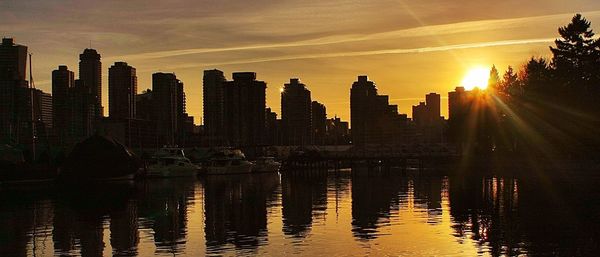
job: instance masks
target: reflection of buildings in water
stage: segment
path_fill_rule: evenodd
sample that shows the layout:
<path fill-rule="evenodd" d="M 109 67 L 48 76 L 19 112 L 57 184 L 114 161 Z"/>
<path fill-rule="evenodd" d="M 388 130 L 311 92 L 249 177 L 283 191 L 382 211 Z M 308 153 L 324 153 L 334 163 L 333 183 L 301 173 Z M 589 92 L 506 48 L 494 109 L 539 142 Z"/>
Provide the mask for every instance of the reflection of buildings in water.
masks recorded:
<path fill-rule="evenodd" d="M 2 200 L 2 205 L 0 211 L 0 256 L 27 256 L 27 244 L 31 238 L 29 232 L 33 227 L 33 209 L 31 208 L 34 203 L 30 201 L 23 201 L 15 194 L 6 195 L 4 191 L 0 199 Z"/>
<path fill-rule="evenodd" d="M 194 180 L 184 179 L 170 179 L 166 180 L 155 180 L 147 181 L 143 186 L 143 192 L 138 201 L 138 210 L 141 228 L 152 228 L 157 252 L 166 252 L 177 253 L 182 252 L 186 242 L 187 228 L 187 208 L 190 201 L 193 201 L 194 193 Z"/>
<path fill-rule="evenodd" d="M 435 224 L 441 222 L 442 207 L 441 203 L 442 199 L 442 185 L 443 179 L 440 177 L 423 177 L 414 179 L 413 188 L 415 203 L 415 207 L 421 209 L 426 210 L 427 214 L 427 222 L 431 224 Z"/>
<path fill-rule="evenodd" d="M 139 242 L 139 238 L 137 212 L 137 204 L 132 200 L 126 202 L 122 208 L 111 210 L 110 215 L 110 230 L 111 236 L 110 240 L 114 256 L 133 256 L 137 255 L 137 246 Z"/>
<path fill-rule="evenodd" d="M 310 177 L 298 176 L 282 177 L 282 207 L 283 229 L 284 234 L 296 237 L 304 237 L 308 234 L 313 222 L 313 216 L 324 215 L 327 205 L 327 178 L 323 176 Z"/>
<path fill-rule="evenodd" d="M 399 192 L 407 190 L 403 184 L 401 177 L 397 176 L 381 174 L 367 174 L 353 170 L 352 183 L 352 232 L 357 239 L 366 240 L 377 238 L 380 227 L 388 223 L 391 210 L 399 208 Z"/>
<path fill-rule="evenodd" d="M 55 252 L 60 255 L 73 255 L 76 250 L 80 250 L 82 256 L 102 256 L 105 245 L 103 224 L 107 215 L 113 217 L 115 213 L 122 215 L 120 218 L 132 220 L 128 222 L 119 223 L 116 219 L 111 219 L 111 244 L 116 256 L 120 255 L 120 250 L 135 251 L 138 242 L 135 212 L 130 208 L 133 194 L 132 187 L 124 184 L 106 184 L 101 186 L 89 186 L 84 189 L 67 189 L 59 192 L 54 209 L 54 220 L 53 237 Z M 124 243 L 122 235 L 127 235 L 128 239 Z"/>
<path fill-rule="evenodd" d="M 523 248 L 525 242 L 519 232 L 518 211 L 517 201 L 518 197 L 516 179 L 491 178 L 485 179 L 466 176 L 459 178 L 450 178 L 449 185 L 449 192 L 451 212 L 454 223 L 455 236 L 469 237 L 479 243 L 480 248 L 487 247 L 493 256 L 522 254 L 526 252 Z"/>
<path fill-rule="evenodd" d="M 274 198 L 274 192 L 279 183 L 279 174 L 253 174 L 251 175 L 240 175 L 210 176 L 206 178 L 204 195 L 205 209 L 205 231 L 207 248 L 209 252 L 219 253 L 226 244 L 232 244 L 237 248 L 253 250 L 267 240 L 267 207 Z"/>

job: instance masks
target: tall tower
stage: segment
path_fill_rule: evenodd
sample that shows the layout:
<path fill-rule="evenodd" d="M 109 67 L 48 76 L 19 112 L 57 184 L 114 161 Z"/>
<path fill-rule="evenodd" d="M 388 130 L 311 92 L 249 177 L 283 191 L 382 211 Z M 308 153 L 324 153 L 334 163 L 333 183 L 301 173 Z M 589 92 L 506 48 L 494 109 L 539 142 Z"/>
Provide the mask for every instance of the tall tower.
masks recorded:
<path fill-rule="evenodd" d="M 290 145 L 304 145 L 312 143 L 311 104 L 311 94 L 304 84 L 300 82 L 298 78 L 292 78 L 289 83 L 284 84 L 283 92 L 281 94 L 281 105 L 284 139 L 284 143 Z"/>
<path fill-rule="evenodd" d="M 441 107 L 440 98 L 441 98 L 440 94 L 434 93 L 430 93 L 426 95 L 426 104 L 429 117 L 428 116 L 429 122 L 436 122 L 440 119 L 441 115 L 440 111 Z"/>
<path fill-rule="evenodd" d="M 12 38 L 3 38 L 0 47 L 0 80 L 19 80 L 24 81 L 26 80 L 27 50 L 27 46 L 17 45 Z"/>
<path fill-rule="evenodd" d="M 132 119 L 136 117 L 136 103 L 135 98 L 137 91 L 137 82 L 136 69 L 123 62 L 117 62 L 109 68 L 109 117 L 119 119 Z"/>
<path fill-rule="evenodd" d="M 68 135 L 67 131 L 69 130 L 69 123 L 71 119 L 69 95 L 74 85 L 74 73 L 68 69 L 66 65 L 62 65 L 52 72 L 52 101 L 53 121 L 53 125 L 60 143 L 64 143 Z"/>
<path fill-rule="evenodd" d="M 100 61 L 101 57 L 95 49 L 85 49 L 81 55 L 80 53 L 79 72 L 79 78 L 85 86 L 90 88 L 92 96 L 94 100 L 94 112 L 97 119 L 103 117 L 102 96 L 102 65 Z"/>
<path fill-rule="evenodd" d="M 224 99 L 223 92 L 224 84 L 226 81 L 225 77 L 222 71 L 215 69 L 211 70 L 205 70 L 203 78 L 203 104 L 204 122 L 203 122 L 208 140 L 210 146 L 219 145 L 223 143 L 224 137 Z"/>
<path fill-rule="evenodd" d="M 152 85 L 153 97 L 156 119 L 158 123 L 158 132 L 162 140 L 158 143 L 172 145 L 175 143 L 175 135 L 178 129 L 178 120 L 179 118 L 177 114 L 178 104 L 177 102 L 178 98 L 178 81 L 174 73 L 164 73 L 160 72 L 158 73 L 154 73 L 152 77 Z"/>
<path fill-rule="evenodd" d="M 266 101 L 265 96 L 266 82 L 256 80 L 256 73 L 252 72 L 237 72 L 233 74 L 233 81 L 226 82 L 223 90 L 224 102 L 224 132 L 229 145 L 236 146 L 255 146 L 264 144 L 266 135 L 265 128 L 266 124 L 265 119 Z"/>
<path fill-rule="evenodd" d="M 21 118 L 26 116 L 25 110 L 27 109 L 29 96 L 26 92 L 27 85 L 26 76 L 27 54 L 27 46 L 17 45 L 12 38 L 3 38 L 0 47 L 0 142 L 6 142 L 13 141 L 18 136 L 22 121 Z"/>

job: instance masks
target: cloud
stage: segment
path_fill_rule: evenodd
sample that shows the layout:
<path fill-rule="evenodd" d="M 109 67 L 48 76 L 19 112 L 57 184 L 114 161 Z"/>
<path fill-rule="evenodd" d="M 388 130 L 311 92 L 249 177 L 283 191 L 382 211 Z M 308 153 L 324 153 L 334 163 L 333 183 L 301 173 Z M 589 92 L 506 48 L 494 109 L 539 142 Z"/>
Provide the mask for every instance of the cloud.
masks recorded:
<path fill-rule="evenodd" d="M 267 62 L 307 59 L 349 57 L 379 55 L 396 54 L 407 54 L 426 53 L 465 49 L 492 47 L 531 44 L 545 44 L 553 42 L 556 38 L 540 38 L 536 39 L 525 39 L 509 40 L 471 43 L 437 46 L 405 49 L 401 48 L 397 49 L 389 49 L 365 51 L 355 51 L 328 53 L 316 54 L 283 55 L 274 57 L 254 58 L 237 60 L 224 62 L 200 63 L 194 63 L 169 66 L 168 69 L 182 69 L 209 66 L 219 66 L 243 64 L 247 64 Z"/>
<path fill-rule="evenodd" d="M 532 23 L 546 23 L 552 21 L 559 21 L 568 20 L 572 15 L 572 13 L 559 14 L 509 19 L 481 20 L 437 25 L 422 26 L 418 27 L 364 35 L 353 34 L 349 35 L 340 35 L 297 41 L 280 43 L 260 44 L 240 46 L 216 48 L 197 48 L 150 52 L 110 57 L 110 59 L 141 60 L 201 54 L 236 51 L 259 50 L 280 48 L 303 47 L 339 44 L 364 41 L 370 41 L 405 38 L 434 37 L 451 34 L 468 33 L 482 31 L 488 31 L 531 26 Z M 586 16 L 591 17 L 600 16 L 600 11 L 586 12 Z M 523 44 L 524 40 L 520 40 L 521 44 Z"/>

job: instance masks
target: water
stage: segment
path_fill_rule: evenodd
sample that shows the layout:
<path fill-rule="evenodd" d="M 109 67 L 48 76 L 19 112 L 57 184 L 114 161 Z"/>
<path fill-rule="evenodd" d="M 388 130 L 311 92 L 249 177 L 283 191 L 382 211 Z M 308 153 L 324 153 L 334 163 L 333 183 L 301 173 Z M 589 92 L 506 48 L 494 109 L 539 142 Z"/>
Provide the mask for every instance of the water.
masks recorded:
<path fill-rule="evenodd" d="M 367 174 L 356 172 L 330 173 L 326 176 L 300 177 L 281 177 L 277 174 L 217 176 L 200 179 L 163 179 L 132 183 L 116 183 L 76 188 L 52 187 L 34 187 L 20 190 L 0 188 L 0 256 L 231 256 L 238 255 L 283 256 L 296 255 L 319 256 L 409 256 L 594 255 L 599 248 L 600 183 L 594 178 L 543 179 L 500 177 L 419 175 L 403 176 L 384 174 Z"/>

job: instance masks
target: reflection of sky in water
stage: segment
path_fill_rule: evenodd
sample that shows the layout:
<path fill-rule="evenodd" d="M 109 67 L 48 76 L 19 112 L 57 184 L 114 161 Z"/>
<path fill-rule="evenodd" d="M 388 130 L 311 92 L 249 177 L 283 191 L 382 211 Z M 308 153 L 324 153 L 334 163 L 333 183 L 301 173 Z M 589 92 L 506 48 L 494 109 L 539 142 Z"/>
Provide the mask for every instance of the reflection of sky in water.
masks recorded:
<path fill-rule="evenodd" d="M 162 256 L 243 255 L 280 256 L 296 254 L 314 256 L 353 255 L 457 256 L 521 254 L 561 251 L 567 255 L 577 249 L 583 253 L 594 248 L 580 238 L 588 238 L 593 226 L 584 227 L 587 214 L 599 213 L 593 206 L 582 207 L 576 200 L 572 205 L 564 204 L 577 192 L 597 192 L 589 182 L 563 197 L 556 197 L 564 191 L 553 189 L 553 197 L 542 197 L 541 183 L 508 178 L 474 178 L 410 177 L 342 173 L 326 177 L 288 178 L 272 174 L 212 177 L 196 181 L 184 180 L 153 180 L 139 183 L 111 185 L 81 190 L 37 189 L 22 191 L 3 191 L 0 220 L 3 230 L 0 234 L 0 252 L 2 256 L 24 255 L 51 256 L 55 254 L 90 255 L 137 254 L 141 256 L 158 255 Z M 560 242 L 561 248 L 554 249 Z"/>

